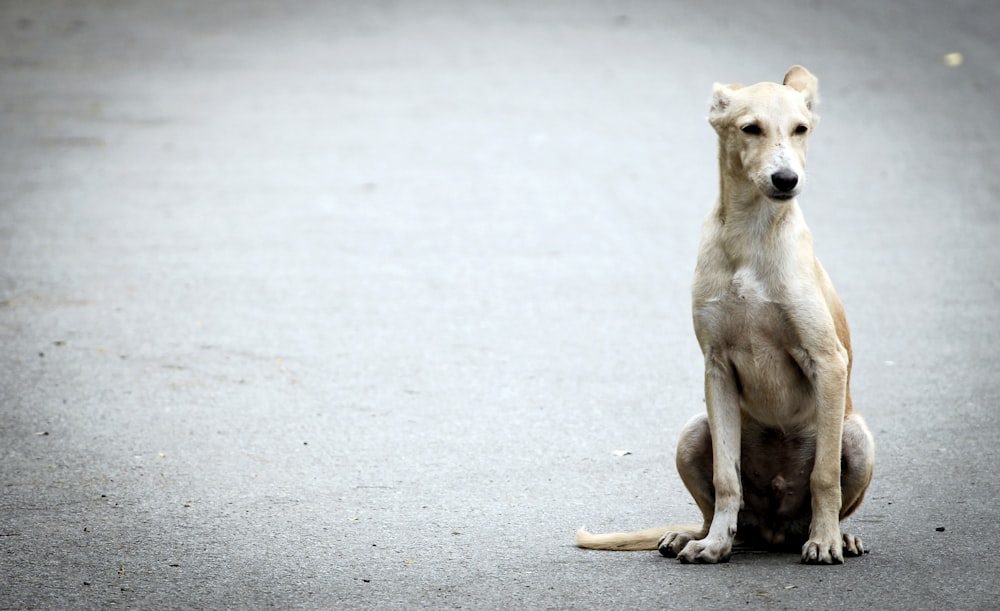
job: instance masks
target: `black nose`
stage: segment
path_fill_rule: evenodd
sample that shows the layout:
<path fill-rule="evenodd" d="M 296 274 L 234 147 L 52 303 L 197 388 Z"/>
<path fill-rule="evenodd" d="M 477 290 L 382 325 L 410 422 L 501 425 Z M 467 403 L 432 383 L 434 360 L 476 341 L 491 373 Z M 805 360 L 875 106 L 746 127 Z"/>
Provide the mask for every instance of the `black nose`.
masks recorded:
<path fill-rule="evenodd" d="M 772 183 L 778 191 L 787 193 L 793 190 L 797 184 L 798 180 L 798 177 L 796 173 L 787 169 L 776 171 L 771 177 Z"/>

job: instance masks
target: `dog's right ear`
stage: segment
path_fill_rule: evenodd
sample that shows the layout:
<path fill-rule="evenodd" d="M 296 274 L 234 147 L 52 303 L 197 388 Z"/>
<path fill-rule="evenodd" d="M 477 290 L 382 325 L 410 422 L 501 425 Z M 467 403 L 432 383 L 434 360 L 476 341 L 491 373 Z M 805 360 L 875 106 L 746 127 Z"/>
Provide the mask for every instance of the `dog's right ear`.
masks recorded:
<path fill-rule="evenodd" d="M 792 88 L 800 92 L 804 95 L 808 110 L 814 111 L 819 102 L 818 89 L 818 80 L 814 75 L 801 65 L 794 65 L 787 72 L 783 80 L 783 84 Z"/>
<path fill-rule="evenodd" d="M 727 114 L 732 102 L 732 92 L 743 87 L 739 83 L 728 85 L 724 85 L 716 82 L 713 86 L 710 108 L 709 119 L 710 124 L 718 130 L 721 126 Z"/>

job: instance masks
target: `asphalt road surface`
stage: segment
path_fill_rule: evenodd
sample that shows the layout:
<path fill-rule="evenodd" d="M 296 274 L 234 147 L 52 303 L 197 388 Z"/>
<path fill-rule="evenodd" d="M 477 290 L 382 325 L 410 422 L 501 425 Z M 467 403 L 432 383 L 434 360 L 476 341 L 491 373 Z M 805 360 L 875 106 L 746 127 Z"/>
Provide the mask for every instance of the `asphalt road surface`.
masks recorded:
<path fill-rule="evenodd" d="M 1000 431 L 1000 144 L 1000 5 L 995 1 L 695 2 L 157 2 L 4 0 L 0 13 L 0 608 L 880 608 L 996 608 L 1000 523 L 997 438 Z M 821 258 L 845 302 L 854 337 L 853 401 L 876 435 L 879 466 L 865 503 L 844 528 L 862 535 L 872 553 L 833 567 L 802 566 L 794 554 L 741 553 L 721 566 L 686 566 L 650 553 L 586 552 L 571 546 L 575 528 L 632 529 L 698 517 L 672 466 L 678 431 L 703 406 L 701 359 L 691 328 L 689 290 L 700 223 L 717 194 L 716 140 L 705 119 L 712 82 L 778 80 L 794 62 L 819 76 L 823 120 L 811 139 L 810 182 L 800 201 Z"/>

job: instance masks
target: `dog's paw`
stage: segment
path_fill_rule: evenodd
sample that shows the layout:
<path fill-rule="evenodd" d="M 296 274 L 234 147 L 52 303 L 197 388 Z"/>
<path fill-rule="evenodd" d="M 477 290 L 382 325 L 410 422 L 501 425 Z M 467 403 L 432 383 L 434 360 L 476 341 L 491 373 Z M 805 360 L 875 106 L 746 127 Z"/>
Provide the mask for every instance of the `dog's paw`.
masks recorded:
<path fill-rule="evenodd" d="M 845 557 L 855 557 L 866 553 L 862 540 L 859 536 L 843 533 L 838 542 L 828 545 L 818 541 L 810 540 L 803 546 L 802 555 L 802 562 L 809 564 L 842 564 Z"/>
<path fill-rule="evenodd" d="M 862 540 L 859 536 L 843 533 L 843 551 L 845 556 L 855 557 L 863 554 L 867 551 L 864 547 Z"/>
<path fill-rule="evenodd" d="M 675 558 L 693 538 L 693 533 L 683 532 L 667 532 L 660 540 L 657 546 L 659 553 L 666 558 Z"/>
<path fill-rule="evenodd" d="M 731 556 L 732 540 L 714 539 L 709 537 L 699 540 L 692 540 L 688 542 L 677 556 L 680 561 L 685 564 L 712 564 L 728 562 Z"/>
<path fill-rule="evenodd" d="M 844 557 L 844 543 L 839 536 L 831 542 L 820 541 L 811 539 L 805 543 L 802 549 L 802 563 L 809 564 L 842 564 Z"/>

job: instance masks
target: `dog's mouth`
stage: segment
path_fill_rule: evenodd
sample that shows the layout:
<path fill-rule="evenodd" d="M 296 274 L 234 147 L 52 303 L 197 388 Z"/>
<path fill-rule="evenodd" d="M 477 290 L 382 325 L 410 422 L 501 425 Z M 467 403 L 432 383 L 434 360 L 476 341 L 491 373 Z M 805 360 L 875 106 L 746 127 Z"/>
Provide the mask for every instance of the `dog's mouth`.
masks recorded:
<path fill-rule="evenodd" d="M 776 193 L 772 193 L 768 195 L 769 198 L 780 201 L 785 201 L 790 200 L 796 197 L 796 192 L 778 192 Z"/>

